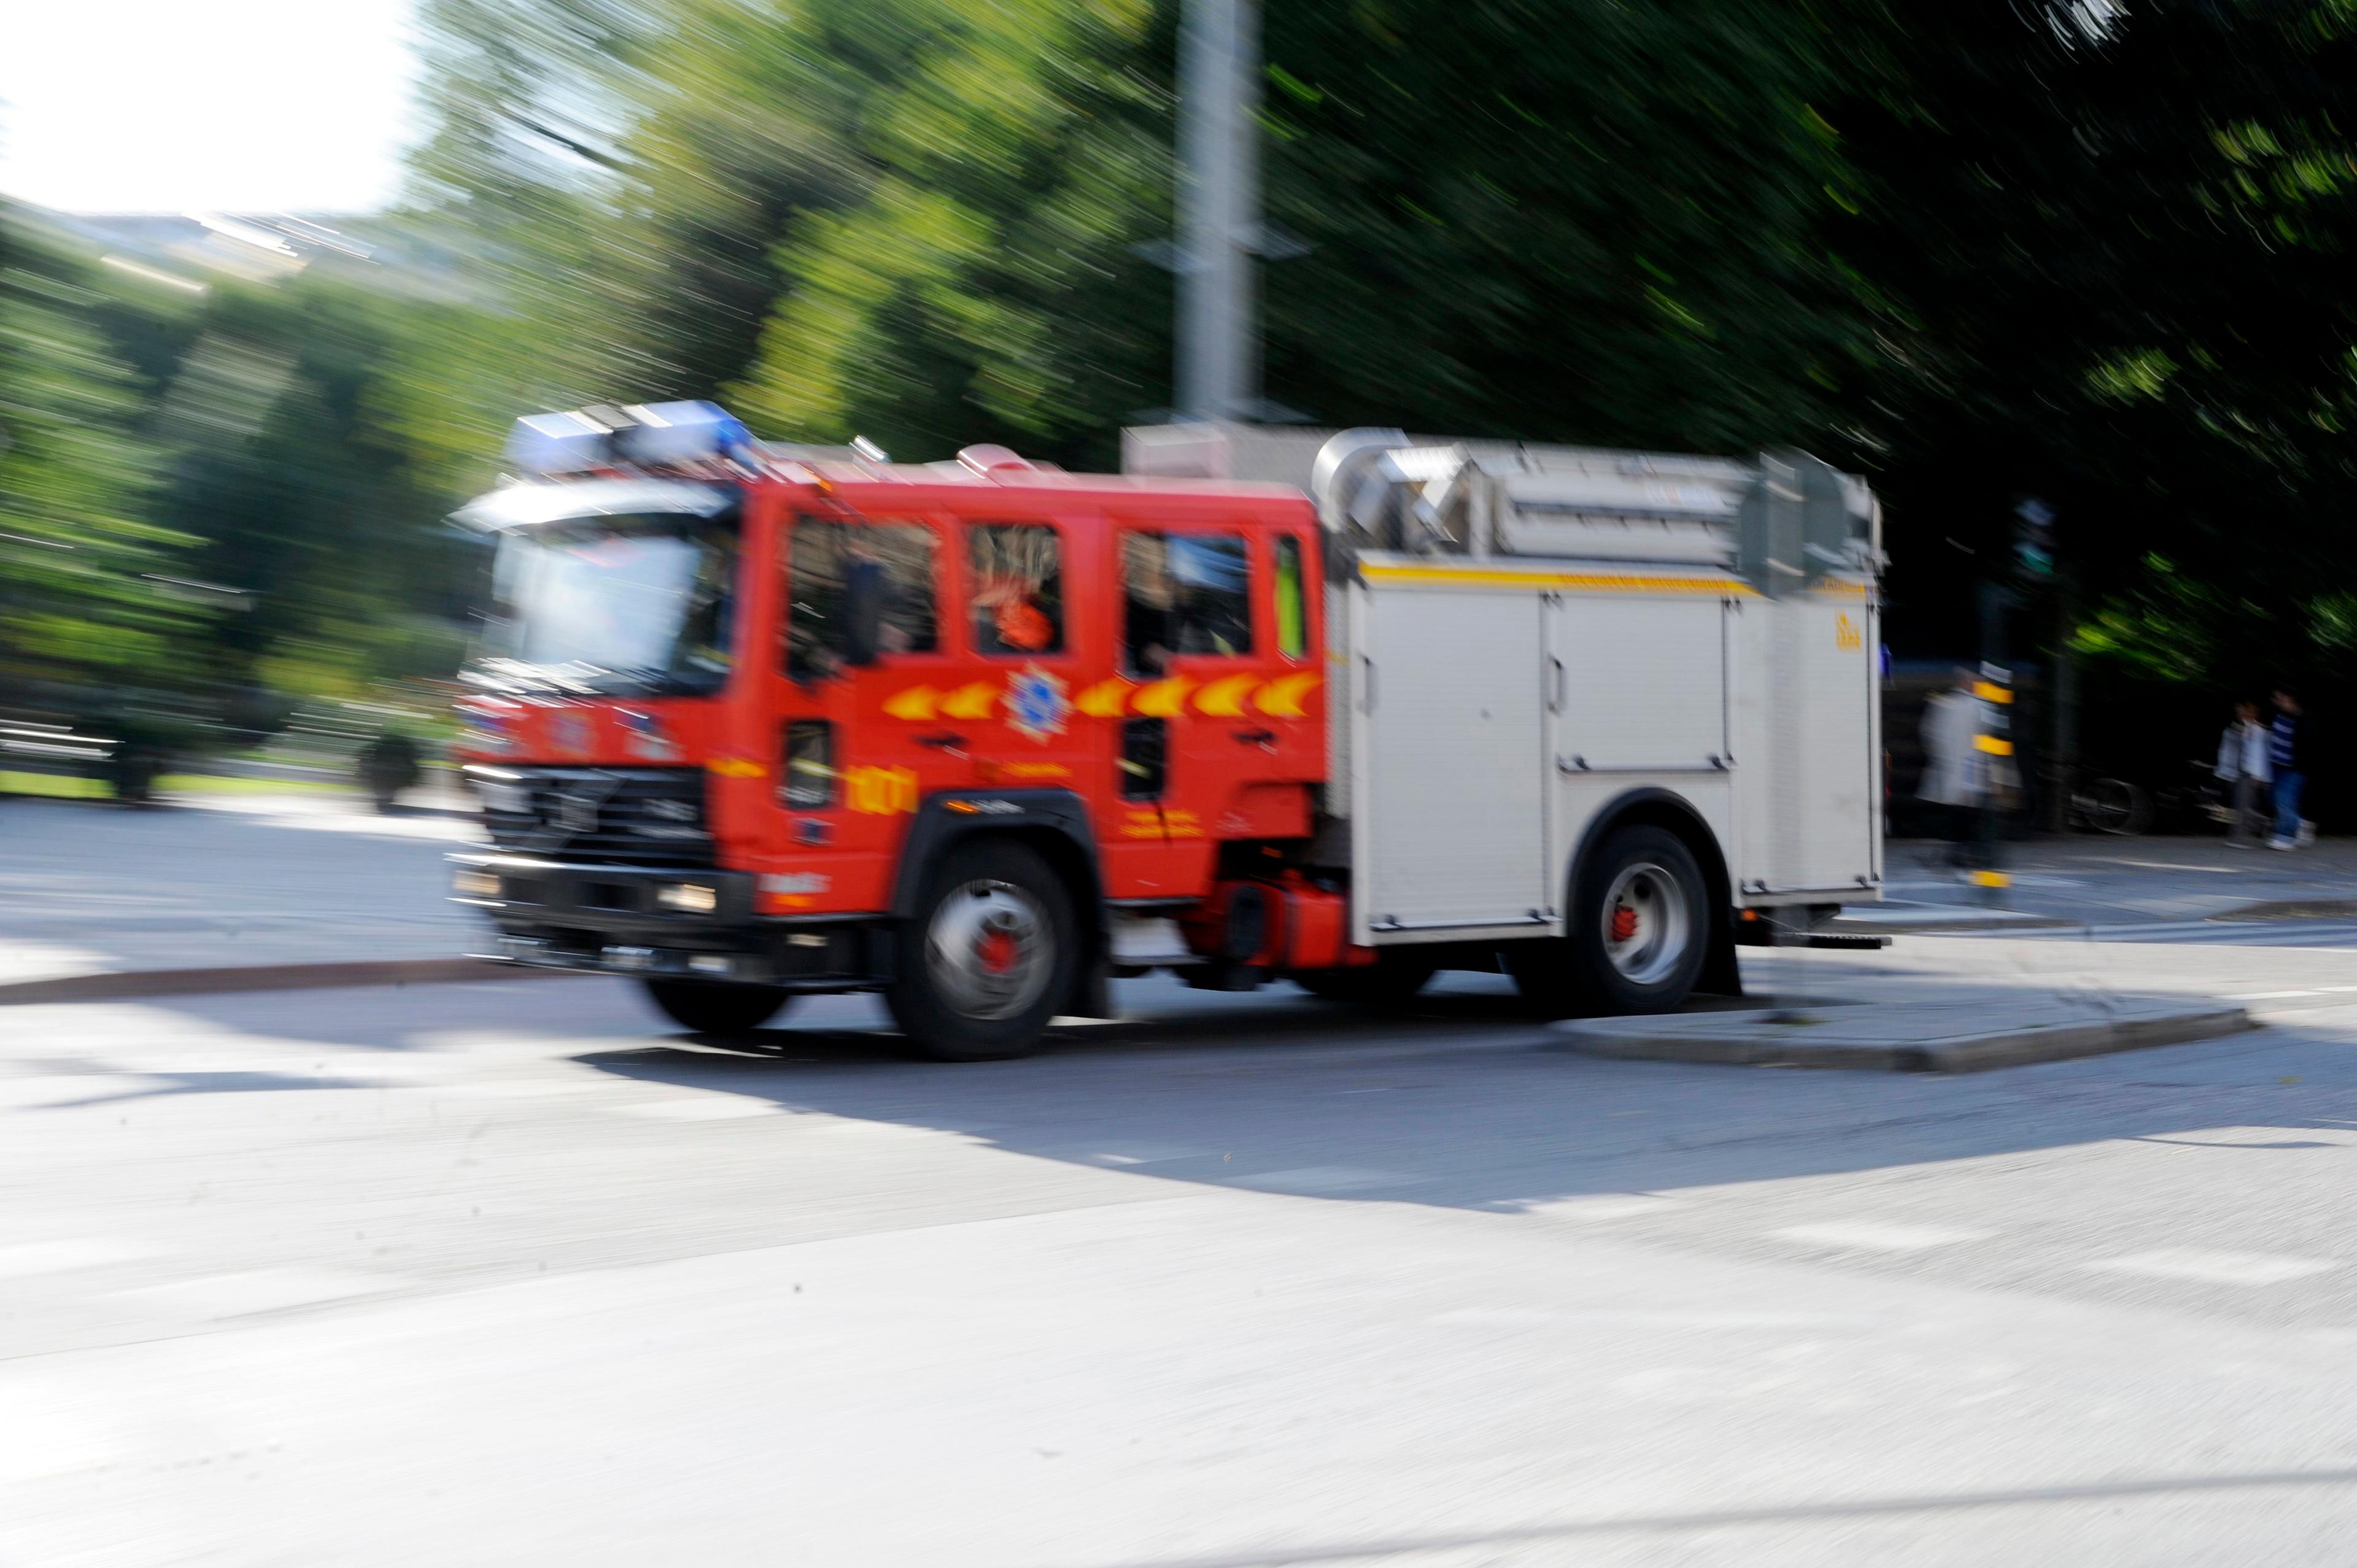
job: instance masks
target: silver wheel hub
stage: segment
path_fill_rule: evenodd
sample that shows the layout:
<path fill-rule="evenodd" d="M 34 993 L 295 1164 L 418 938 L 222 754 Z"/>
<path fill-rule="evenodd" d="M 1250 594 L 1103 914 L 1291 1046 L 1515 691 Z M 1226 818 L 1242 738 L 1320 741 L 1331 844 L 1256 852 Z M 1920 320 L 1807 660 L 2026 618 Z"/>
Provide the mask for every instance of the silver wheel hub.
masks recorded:
<path fill-rule="evenodd" d="M 1618 973 L 1641 986 L 1663 983 L 1677 971 L 1694 938 L 1695 921 L 1683 886 L 1667 869 L 1656 864 L 1641 862 L 1621 869 L 1602 902 L 1601 921 L 1606 954 Z"/>
<path fill-rule="evenodd" d="M 976 1019 L 995 1021 L 1015 1016 L 1035 1004 L 1048 985 L 1054 965 L 1054 941 L 1045 910 L 1026 889 L 1000 880 L 975 880 L 952 890 L 938 905 L 927 929 L 925 960 L 938 993 L 956 1013 Z"/>

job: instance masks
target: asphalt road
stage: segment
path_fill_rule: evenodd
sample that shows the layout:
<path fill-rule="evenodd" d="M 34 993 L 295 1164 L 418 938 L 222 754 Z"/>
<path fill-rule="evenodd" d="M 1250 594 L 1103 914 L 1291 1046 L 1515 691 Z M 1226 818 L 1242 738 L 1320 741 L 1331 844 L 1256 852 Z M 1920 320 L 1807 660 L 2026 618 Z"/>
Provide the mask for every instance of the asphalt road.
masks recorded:
<path fill-rule="evenodd" d="M 0 1563 L 1187 1564 L 2341 1563 L 2357 1503 L 2357 952 L 1914 938 L 1881 956 L 1765 954 L 1753 982 L 1803 995 L 1943 984 L 2117 987 L 2247 996 L 2270 1026 L 2231 1040 L 1953 1079 L 1613 1063 L 1566 1054 L 1474 979 L 1395 1019 L 1349 1018 L 1284 989 L 1235 998 L 1133 984 L 1130 1022 L 1068 1028 L 1036 1059 L 966 1068 L 903 1060 L 863 999 L 813 1004 L 752 1050 L 670 1033 L 619 983 L 593 979 L 0 1011 Z"/>

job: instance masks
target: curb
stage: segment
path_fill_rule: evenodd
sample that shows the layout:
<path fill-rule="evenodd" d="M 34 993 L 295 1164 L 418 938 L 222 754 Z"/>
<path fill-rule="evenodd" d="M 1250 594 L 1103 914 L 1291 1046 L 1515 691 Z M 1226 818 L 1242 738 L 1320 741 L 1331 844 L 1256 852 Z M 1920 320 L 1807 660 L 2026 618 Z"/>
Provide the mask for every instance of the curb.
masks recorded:
<path fill-rule="evenodd" d="M 0 984 L 0 1006 L 134 999 L 162 996 L 458 983 L 564 975 L 572 972 L 518 965 L 488 959 L 456 957 L 416 960 L 373 961 L 108 972 Z"/>
<path fill-rule="evenodd" d="M 1714 1035 L 1696 1030 L 1648 1033 L 1622 1023 L 1617 1028 L 1558 1025 L 1562 1048 L 1598 1058 L 1732 1066 L 1825 1069 L 1894 1072 L 1964 1073 L 2076 1058 L 2222 1037 L 2257 1028 L 2260 1025 L 2241 1006 L 2202 1006 L 2163 1015 L 2078 1023 L 2058 1023 L 1931 1042 L 1810 1040 L 1805 1030 L 1778 1025 Z"/>

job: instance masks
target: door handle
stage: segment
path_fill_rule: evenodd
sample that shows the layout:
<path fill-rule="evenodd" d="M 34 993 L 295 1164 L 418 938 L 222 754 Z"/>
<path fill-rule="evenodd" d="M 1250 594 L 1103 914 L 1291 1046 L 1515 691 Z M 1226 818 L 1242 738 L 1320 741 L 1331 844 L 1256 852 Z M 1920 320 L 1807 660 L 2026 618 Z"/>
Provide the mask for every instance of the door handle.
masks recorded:
<path fill-rule="evenodd" d="M 1273 750 L 1277 737 L 1275 731 L 1264 728 L 1260 729 L 1232 731 L 1232 738 L 1239 744 L 1258 745 Z"/>
<path fill-rule="evenodd" d="M 1564 711 L 1566 699 L 1566 669 L 1563 660 L 1556 657 L 1550 657 L 1551 675 L 1551 686 L 1549 697 L 1550 711 L 1559 714 Z"/>
<path fill-rule="evenodd" d="M 924 747 L 952 751 L 962 748 L 966 745 L 966 737 L 961 735 L 947 733 L 913 736 L 914 744 Z"/>

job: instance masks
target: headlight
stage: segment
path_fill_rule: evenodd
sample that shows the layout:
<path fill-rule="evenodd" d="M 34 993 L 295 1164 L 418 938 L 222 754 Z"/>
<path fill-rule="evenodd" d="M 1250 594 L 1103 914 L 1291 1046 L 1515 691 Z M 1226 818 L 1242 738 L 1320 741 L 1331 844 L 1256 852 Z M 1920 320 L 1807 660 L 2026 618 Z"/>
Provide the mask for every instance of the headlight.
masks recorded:
<path fill-rule="evenodd" d="M 663 908 L 687 913 L 710 913 L 716 909 L 717 898 L 716 889 L 710 886 L 688 883 L 664 886 L 657 891 L 657 903 Z"/>
<path fill-rule="evenodd" d="M 476 868 L 466 867 L 456 870 L 453 876 L 453 887 L 459 896 L 496 900 L 500 891 L 500 879 L 496 874 Z"/>

